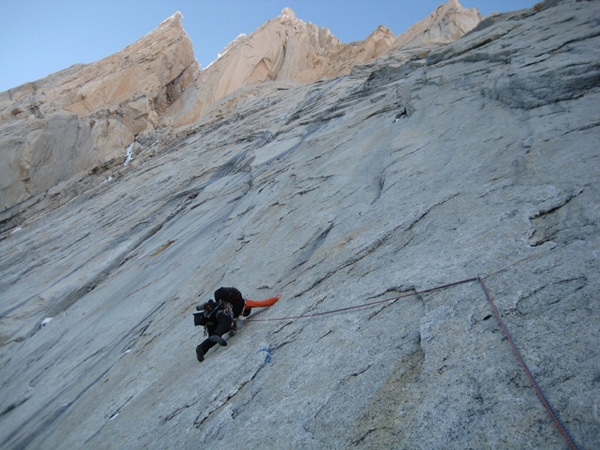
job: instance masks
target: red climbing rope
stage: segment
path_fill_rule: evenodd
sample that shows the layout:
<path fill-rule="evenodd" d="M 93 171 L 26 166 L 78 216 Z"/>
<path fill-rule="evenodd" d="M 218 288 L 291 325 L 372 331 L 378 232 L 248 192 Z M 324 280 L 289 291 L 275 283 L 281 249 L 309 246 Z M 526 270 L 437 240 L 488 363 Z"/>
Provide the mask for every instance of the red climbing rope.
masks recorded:
<path fill-rule="evenodd" d="M 524 370 L 539 398 L 571 449 L 578 450 L 578 448 L 570 434 L 548 401 L 525 363 L 511 337 L 499 313 L 483 280 L 481 277 L 475 277 L 434 287 L 429 289 L 402 294 L 398 296 L 368 303 L 327 311 L 288 317 L 268 318 L 263 319 L 250 317 L 245 322 L 254 321 L 252 322 L 264 321 L 281 321 L 308 318 L 338 313 L 355 309 L 362 308 L 393 301 L 403 298 L 427 293 L 466 283 L 478 281 L 482 287 L 496 317 L 518 361 Z"/>
<path fill-rule="evenodd" d="M 246 322 L 252 321 L 254 322 L 263 321 L 277 321 L 292 320 L 304 318 L 309 318 L 326 315 L 333 314 L 355 309 L 368 307 L 379 304 L 398 300 L 399 299 L 417 295 L 423 294 L 457 285 L 469 282 L 473 282 L 478 280 L 478 278 L 471 278 L 439 286 L 421 291 L 418 291 L 402 294 L 398 296 L 368 303 L 346 307 L 338 309 L 315 313 L 295 316 L 271 318 L 266 318 L 262 319 L 249 317 Z"/>
<path fill-rule="evenodd" d="M 564 425 L 546 398 L 544 394 L 536 382 L 528 367 L 521 356 L 508 331 L 498 311 L 482 278 L 478 276 L 478 279 L 482 287 L 496 317 L 513 351 L 535 390 L 542 403 L 563 436 L 571 449 L 578 450 L 577 446 Z"/>

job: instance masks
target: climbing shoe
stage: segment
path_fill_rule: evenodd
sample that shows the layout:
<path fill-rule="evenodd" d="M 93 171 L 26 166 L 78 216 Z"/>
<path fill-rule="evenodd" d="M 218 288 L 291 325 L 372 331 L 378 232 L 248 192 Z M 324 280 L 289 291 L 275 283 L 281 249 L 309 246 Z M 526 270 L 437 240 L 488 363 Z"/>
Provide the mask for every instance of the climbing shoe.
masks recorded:
<path fill-rule="evenodd" d="M 196 353 L 198 361 L 201 362 L 204 360 L 204 353 L 201 346 L 199 344 L 196 348 Z"/>

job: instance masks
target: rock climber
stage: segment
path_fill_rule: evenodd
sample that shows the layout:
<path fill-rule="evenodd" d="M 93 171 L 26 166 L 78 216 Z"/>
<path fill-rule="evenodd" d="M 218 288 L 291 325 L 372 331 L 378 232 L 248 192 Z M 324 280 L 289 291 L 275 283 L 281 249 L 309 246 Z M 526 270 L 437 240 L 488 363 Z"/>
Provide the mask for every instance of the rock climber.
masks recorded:
<path fill-rule="evenodd" d="M 220 346 L 226 346 L 228 342 L 221 336 L 235 328 L 235 322 L 231 305 L 223 302 L 216 302 L 212 299 L 201 306 L 197 306 L 198 313 L 194 314 L 194 321 L 195 325 L 202 325 L 204 326 L 208 336 L 201 344 L 196 347 L 196 354 L 198 361 L 202 362 L 207 351 L 218 343 Z"/>
<path fill-rule="evenodd" d="M 224 333 L 235 332 L 237 328 L 237 318 L 241 315 L 245 317 L 251 313 L 252 307 L 267 307 L 276 303 L 281 296 L 279 295 L 263 300 L 252 300 L 244 299 L 240 291 L 233 287 L 221 287 L 214 292 L 215 300 L 210 300 L 202 305 L 196 307 L 198 312 L 194 313 L 194 326 L 203 325 L 209 337 L 196 347 L 196 355 L 198 360 L 202 362 L 207 351 L 215 345 L 227 346 L 227 342 L 223 337 Z"/>

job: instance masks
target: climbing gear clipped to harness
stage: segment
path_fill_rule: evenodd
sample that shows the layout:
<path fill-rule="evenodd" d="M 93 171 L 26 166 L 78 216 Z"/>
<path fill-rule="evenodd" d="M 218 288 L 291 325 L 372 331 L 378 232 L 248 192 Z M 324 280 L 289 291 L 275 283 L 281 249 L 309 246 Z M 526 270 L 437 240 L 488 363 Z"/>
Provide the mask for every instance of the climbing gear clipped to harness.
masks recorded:
<path fill-rule="evenodd" d="M 234 318 L 234 314 L 233 307 L 230 303 L 226 302 L 222 302 L 223 306 L 223 312 L 227 315 L 233 320 Z"/>
<path fill-rule="evenodd" d="M 217 316 L 220 312 L 228 316 L 231 320 L 231 330 L 236 332 L 238 323 L 236 318 L 235 318 L 233 306 L 227 302 L 216 302 L 212 299 L 202 305 L 198 305 L 196 308 L 197 312 L 193 313 L 194 321 L 194 326 L 205 326 L 209 323 L 210 319 Z"/>
<path fill-rule="evenodd" d="M 245 301 L 241 292 L 237 288 L 233 287 L 221 287 L 215 291 L 214 294 L 216 300 L 225 303 L 229 303 L 232 307 L 234 318 L 237 318 L 243 312 L 245 305 Z"/>
<path fill-rule="evenodd" d="M 222 306 L 223 304 L 223 310 L 222 308 L 223 313 L 227 315 L 231 320 L 231 330 L 236 331 L 237 329 L 237 320 L 234 314 L 233 304 L 232 306 L 229 302 L 221 302 Z"/>

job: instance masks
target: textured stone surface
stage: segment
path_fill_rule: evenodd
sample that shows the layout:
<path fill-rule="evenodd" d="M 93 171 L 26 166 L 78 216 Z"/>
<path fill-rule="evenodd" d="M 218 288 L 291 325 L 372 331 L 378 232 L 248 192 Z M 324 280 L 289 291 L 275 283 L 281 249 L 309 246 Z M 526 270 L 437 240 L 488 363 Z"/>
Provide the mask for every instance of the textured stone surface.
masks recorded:
<path fill-rule="evenodd" d="M 163 22 L 153 31 L 135 43 L 113 55 L 88 65 L 77 65 L 33 83 L 28 83 L 0 94 L 0 159 L 0 223 L 14 225 L 31 206 L 52 196 L 49 191 L 61 184 L 72 184 L 81 178 L 123 164 L 128 146 L 133 144 L 135 138 L 155 128 L 168 107 L 190 86 L 197 76 L 199 68 L 194 56 L 191 41 L 181 26 L 181 14 L 177 13 Z M 67 194 L 67 200 L 73 196 Z"/>
<path fill-rule="evenodd" d="M 415 24 L 404 33 L 396 38 L 392 47 L 393 49 L 406 48 L 410 48 L 438 44 L 446 44 L 455 41 L 474 28 L 484 19 L 476 8 L 471 9 L 465 8 L 456 0 L 449 0 L 448 3 L 442 4 L 424 20 Z"/>
<path fill-rule="evenodd" d="M 598 274 L 600 199 L 598 182 L 599 100 L 597 39 L 600 2 L 566 1 L 497 20 L 424 58 L 407 61 L 403 52 L 354 68 L 349 75 L 305 86 L 278 81 L 247 87 L 226 98 L 191 128 L 147 137 L 134 164 L 59 208 L 1 235 L 0 245 L 0 406 L 0 446 L 4 448 L 346 448 L 566 448 L 565 441 L 545 411 L 516 360 L 478 283 L 472 282 L 341 313 L 296 319 L 245 322 L 226 348 L 211 350 L 202 364 L 195 361 L 194 348 L 204 337 L 192 323 L 193 307 L 221 285 L 237 285 L 249 299 L 282 293 L 279 303 L 253 316 L 260 320 L 313 314 L 383 300 L 482 275 L 510 332 L 541 388 L 581 448 L 593 450 L 600 439 L 600 315 Z"/>
<path fill-rule="evenodd" d="M 177 124 L 188 123 L 196 119 L 218 100 L 242 87 L 268 81 L 293 81 L 299 83 L 310 83 L 347 74 L 355 65 L 367 62 L 401 48 L 413 49 L 434 45 L 446 44 L 457 39 L 475 27 L 483 19 L 477 10 L 462 7 L 457 0 L 451 0 L 436 9 L 432 14 L 412 27 L 405 33 L 396 37 L 384 26 L 380 26 L 364 40 L 348 44 L 342 43 L 326 29 L 298 19 L 290 8 L 285 8 L 279 16 L 269 21 L 248 36 L 242 35 L 225 48 L 219 58 L 203 71 L 198 79 L 198 89 L 189 94 L 198 96 L 196 100 L 189 103 L 194 105 L 194 110 L 172 116 Z"/>
<path fill-rule="evenodd" d="M 266 23 L 248 36 L 241 36 L 224 49 L 219 59 L 202 71 L 193 54 L 192 43 L 181 25 L 181 14 L 177 13 L 160 24 L 155 30 L 116 54 L 90 65 L 77 65 L 33 83 L 28 83 L 0 94 L 0 230 L 12 227 L 49 206 L 59 206 L 80 193 L 74 186 L 86 178 L 89 188 L 105 180 L 100 175 L 137 155 L 142 144 L 156 128 L 166 129 L 191 124 L 213 107 L 216 102 L 243 87 L 273 80 L 307 83 L 348 73 L 356 65 L 387 54 L 392 49 L 410 43 L 442 44 L 456 39 L 474 26 L 481 18 L 476 10 L 467 10 L 453 0 L 410 30 L 404 41 L 395 43 L 393 34 L 382 25 L 363 41 L 343 45 L 326 29 L 297 19 L 291 9 L 285 8 L 280 16 Z"/>

